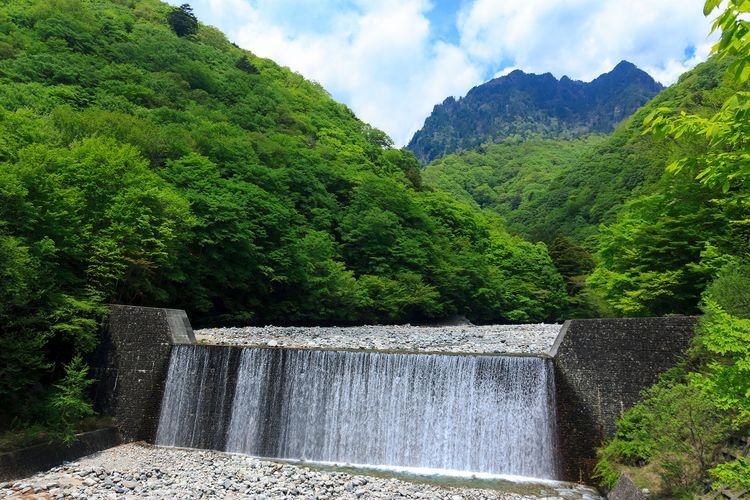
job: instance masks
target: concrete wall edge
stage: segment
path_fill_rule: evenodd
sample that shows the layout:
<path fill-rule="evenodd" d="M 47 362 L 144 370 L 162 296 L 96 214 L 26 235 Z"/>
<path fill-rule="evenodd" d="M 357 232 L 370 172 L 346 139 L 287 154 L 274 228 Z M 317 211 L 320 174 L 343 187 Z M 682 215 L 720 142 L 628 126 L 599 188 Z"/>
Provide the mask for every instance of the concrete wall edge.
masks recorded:
<path fill-rule="evenodd" d="M 567 334 L 569 328 L 573 320 L 565 320 L 552 346 L 547 353 L 550 358 L 555 358 L 558 352 L 560 346 L 564 340 Z"/>

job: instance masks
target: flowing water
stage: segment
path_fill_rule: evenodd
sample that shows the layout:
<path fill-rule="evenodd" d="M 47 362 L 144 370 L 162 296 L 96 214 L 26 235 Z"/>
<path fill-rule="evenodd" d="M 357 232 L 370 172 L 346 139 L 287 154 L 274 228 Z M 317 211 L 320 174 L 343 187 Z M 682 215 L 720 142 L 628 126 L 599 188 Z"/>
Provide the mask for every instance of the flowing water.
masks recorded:
<path fill-rule="evenodd" d="M 184 346 L 176 346 L 172 356 L 157 437 L 157 445 L 209 448 L 274 458 L 371 465 L 409 467 L 527 476 L 554 479 L 557 475 L 553 369 L 549 360 L 535 357 L 414 354 Z"/>

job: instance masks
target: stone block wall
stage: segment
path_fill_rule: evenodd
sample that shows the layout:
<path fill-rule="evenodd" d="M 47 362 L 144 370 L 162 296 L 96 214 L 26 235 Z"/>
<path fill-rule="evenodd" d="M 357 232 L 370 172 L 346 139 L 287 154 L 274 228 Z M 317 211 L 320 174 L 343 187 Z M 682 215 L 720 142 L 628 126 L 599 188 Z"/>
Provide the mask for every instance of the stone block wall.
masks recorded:
<path fill-rule="evenodd" d="M 657 318 L 639 318 L 572 320 L 565 323 L 550 353 L 554 359 L 558 422 L 563 479 L 572 481 L 589 482 L 596 459 L 596 448 L 614 433 L 616 419 L 637 402 L 641 391 L 656 382 L 660 373 L 673 366 L 688 347 L 697 319 L 683 315 Z"/>
<path fill-rule="evenodd" d="M 112 305 L 107 319 L 102 329 L 101 342 L 91 361 L 93 377 L 98 381 L 93 394 L 96 411 L 116 417 L 122 438 L 126 441 L 141 440 L 153 442 L 158 424 L 160 406 L 166 380 L 172 346 L 176 344 L 195 344 L 195 337 L 185 312 L 180 310 L 118 305 Z"/>
<path fill-rule="evenodd" d="M 38 472 L 58 465 L 65 461 L 71 461 L 90 454 L 118 445 L 121 441 L 116 428 L 105 428 L 76 435 L 76 441 L 69 446 L 57 444 L 40 444 L 10 452 L 0 453 L 0 482 L 9 481 L 30 476 Z"/>

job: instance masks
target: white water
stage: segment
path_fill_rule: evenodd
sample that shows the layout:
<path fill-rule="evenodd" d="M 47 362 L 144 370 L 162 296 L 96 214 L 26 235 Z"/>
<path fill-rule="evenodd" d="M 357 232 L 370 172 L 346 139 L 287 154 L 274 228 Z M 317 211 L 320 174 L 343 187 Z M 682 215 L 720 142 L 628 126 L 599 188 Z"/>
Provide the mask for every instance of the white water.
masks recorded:
<path fill-rule="evenodd" d="M 228 357 L 198 347 L 177 347 L 172 359 L 156 444 L 191 447 L 210 447 L 259 456 L 288 459 L 518 475 L 552 479 L 556 477 L 556 448 L 553 371 L 549 360 L 532 357 L 406 354 L 293 350 L 243 349 L 237 363 L 235 391 L 220 391 L 216 380 L 204 380 L 209 373 L 221 379 L 233 378 L 228 370 L 206 368 L 211 363 L 229 367 Z M 200 428 L 208 426 L 209 438 L 199 438 Z M 206 404 L 226 406 L 226 410 L 208 409 Z M 229 415 L 223 435 L 216 434 Z"/>
<path fill-rule="evenodd" d="M 231 408 L 227 403 L 230 390 L 230 370 L 231 350 L 223 348 L 209 348 L 194 346 L 176 346 L 172 351 L 155 443 L 160 445 L 193 448 L 219 449 L 226 433 L 226 424 L 229 420 Z"/>

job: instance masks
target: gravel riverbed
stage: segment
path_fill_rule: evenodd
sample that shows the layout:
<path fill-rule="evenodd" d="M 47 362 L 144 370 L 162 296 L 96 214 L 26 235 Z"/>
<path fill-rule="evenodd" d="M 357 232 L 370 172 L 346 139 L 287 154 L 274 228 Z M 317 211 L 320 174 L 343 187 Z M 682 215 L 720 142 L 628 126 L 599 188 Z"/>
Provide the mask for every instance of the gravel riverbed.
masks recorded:
<path fill-rule="evenodd" d="M 194 331 L 199 343 L 239 346 L 363 350 L 419 352 L 472 353 L 544 354 L 549 351 L 561 328 L 560 324 L 528 324 L 524 325 L 490 325 L 478 326 L 470 325 L 446 326 L 374 325 L 351 327 L 278 327 L 274 326 L 254 327 L 206 328 Z"/>
<path fill-rule="evenodd" d="M 460 488 L 411 482 L 390 478 L 315 469 L 289 464 L 266 461 L 251 457 L 211 451 L 161 448 L 139 443 L 131 443 L 106 450 L 18 481 L 0 484 L 0 498 L 55 499 L 62 498 L 85 499 L 131 499 L 142 498 L 165 499 L 231 498 L 268 499 L 430 499 L 451 500 L 474 499 L 592 499 L 598 497 L 590 490 L 583 487 L 570 487 L 554 489 L 548 486 L 524 485 L 524 493 L 514 493 L 469 487 Z"/>

